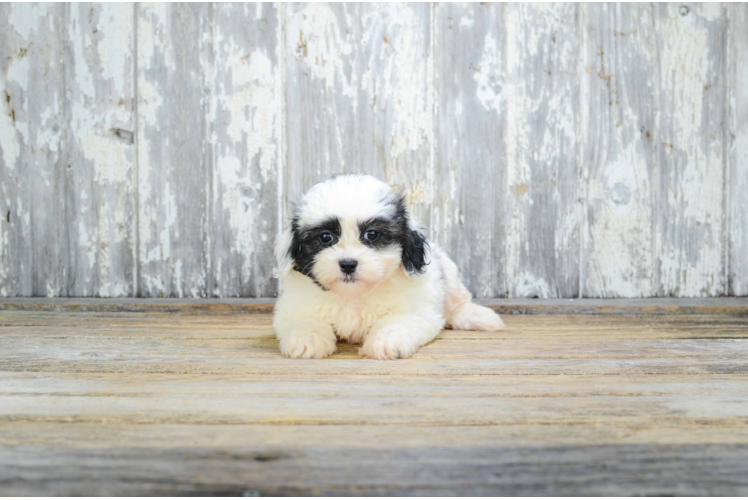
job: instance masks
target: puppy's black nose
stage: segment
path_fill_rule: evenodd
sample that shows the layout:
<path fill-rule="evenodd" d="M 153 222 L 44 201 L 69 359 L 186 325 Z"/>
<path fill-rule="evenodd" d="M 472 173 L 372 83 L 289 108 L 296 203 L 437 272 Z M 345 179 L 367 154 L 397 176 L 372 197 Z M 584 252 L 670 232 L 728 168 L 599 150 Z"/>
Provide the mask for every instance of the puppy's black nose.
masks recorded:
<path fill-rule="evenodd" d="M 344 273 L 349 275 L 354 273 L 356 269 L 358 262 L 353 259 L 344 259 L 339 261 L 340 268 Z"/>

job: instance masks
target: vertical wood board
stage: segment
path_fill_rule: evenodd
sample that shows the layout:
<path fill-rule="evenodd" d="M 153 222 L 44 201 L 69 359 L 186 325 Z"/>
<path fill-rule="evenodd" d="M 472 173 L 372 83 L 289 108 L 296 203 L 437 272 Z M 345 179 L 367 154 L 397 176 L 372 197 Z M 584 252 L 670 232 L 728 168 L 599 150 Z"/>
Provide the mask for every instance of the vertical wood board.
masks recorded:
<path fill-rule="evenodd" d="M 210 41 L 211 9 L 206 4 L 143 4 L 137 6 L 138 166 L 139 295 L 147 297 L 169 296 L 174 297 L 205 297 L 208 292 L 208 245 L 207 222 L 212 163 L 212 150 L 209 146 L 207 115 L 209 104 L 209 69 L 212 62 L 212 49 Z"/>
<path fill-rule="evenodd" d="M 729 224 L 727 229 L 729 249 L 728 263 L 728 295 L 748 296 L 748 63 L 748 3 L 733 3 L 728 6 L 729 39 L 727 76 L 728 130 L 727 139 L 729 164 L 727 194 L 729 202 L 728 213 Z"/>
<path fill-rule="evenodd" d="M 656 32 L 653 6 L 648 4 L 580 4 L 582 16 L 583 60 L 581 99 L 581 135 L 584 139 L 581 156 L 581 164 L 584 187 L 585 220 L 581 261 L 583 277 L 582 295 L 593 297 L 644 297 L 653 295 L 656 290 L 654 279 L 653 246 L 654 201 L 657 167 L 657 106 L 658 86 Z"/>
<path fill-rule="evenodd" d="M 659 135 L 657 212 L 658 216 L 655 234 L 657 275 L 659 279 L 657 294 L 667 296 L 713 296 L 725 293 L 724 174 L 724 143 L 723 128 L 725 91 L 723 82 L 726 23 L 721 4 L 658 4 L 657 9 L 657 38 L 659 57 Z"/>
<path fill-rule="evenodd" d="M 505 139 L 507 151 L 507 183 L 505 189 L 497 194 L 504 201 L 500 212 L 505 221 L 502 226 L 505 233 L 493 235 L 505 248 L 507 260 L 500 262 L 494 254 L 494 267 L 503 266 L 505 281 L 499 285 L 500 295 L 527 297 L 575 297 L 579 295 L 579 250 L 582 213 L 578 161 L 578 150 L 581 139 L 578 135 L 580 39 L 577 4 L 506 4 L 505 13 L 507 68 L 507 130 Z"/>
<path fill-rule="evenodd" d="M 66 149 L 69 155 L 70 190 L 66 193 L 65 229 L 70 237 L 70 267 L 67 292 L 72 296 L 122 297 L 133 295 L 133 245 L 134 217 L 132 177 L 135 160 L 134 135 L 135 131 L 134 100 L 134 5 L 121 3 L 81 3 L 67 5 L 69 19 L 67 25 L 67 55 L 65 67 L 66 104 L 69 108 Z"/>
<path fill-rule="evenodd" d="M 278 8 L 271 4 L 217 4 L 210 7 L 214 12 L 213 49 L 214 67 L 209 125 L 211 129 L 210 144 L 213 157 L 211 214 L 207 222 L 210 238 L 211 296 L 224 297 L 244 296 L 263 297 L 276 295 L 277 286 L 271 272 L 274 266 L 273 247 L 277 230 L 278 213 L 277 196 L 280 153 L 281 99 L 278 60 Z"/>
<path fill-rule="evenodd" d="M 478 297 L 490 297 L 507 292 L 499 289 L 498 282 L 507 280 L 502 264 L 506 259 L 503 246 L 496 236 L 505 234 L 502 218 L 497 216 L 501 209 L 500 194 L 505 191 L 506 161 L 505 130 L 506 124 L 506 62 L 503 13 L 505 6 L 501 4 L 446 4 L 437 7 L 436 75 L 438 102 L 436 169 L 433 208 L 434 236 L 456 263 L 468 288 Z"/>
<path fill-rule="evenodd" d="M 72 278 L 69 274 L 69 237 L 66 230 L 66 205 L 71 174 L 66 146 L 66 110 L 64 51 L 65 44 L 66 10 L 64 4 L 3 4 L 0 8 L 0 85 L 0 143 L 2 168 L 0 172 L 0 217 L 0 296 L 63 296 L 68 294 Z"/>

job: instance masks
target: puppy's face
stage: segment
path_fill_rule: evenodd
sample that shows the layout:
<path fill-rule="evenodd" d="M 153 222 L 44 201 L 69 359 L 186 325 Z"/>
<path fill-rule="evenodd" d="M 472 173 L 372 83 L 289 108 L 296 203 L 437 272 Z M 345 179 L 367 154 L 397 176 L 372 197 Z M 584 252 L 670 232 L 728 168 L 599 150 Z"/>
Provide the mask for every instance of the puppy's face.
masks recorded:
<path fill-rule="evenodd" d="M 364 291 L 388 279 L 402 267 L 409 273 L 421 272 L 425 265 L 425 240 L 410 219 L 402 196 L 395 194 L 389 186 L 369 176 L 347 175 L 333 178 L 316 185 L 305 195 L 297 206 L 291 228 L 278 243 L 277 254 L 281 275 L 292 269 L 305 275 L 323 289 L 346 293 L 355 293 Z"/>

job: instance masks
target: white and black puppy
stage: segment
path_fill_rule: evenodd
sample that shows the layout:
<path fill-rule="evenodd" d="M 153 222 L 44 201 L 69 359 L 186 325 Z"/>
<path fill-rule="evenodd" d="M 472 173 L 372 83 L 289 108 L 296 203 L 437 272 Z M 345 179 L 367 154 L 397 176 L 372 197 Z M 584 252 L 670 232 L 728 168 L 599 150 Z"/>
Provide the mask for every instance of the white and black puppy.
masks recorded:
<path fill-rule="evenodd" d="M 394 192 L 390 186 L 370 176 L 362 175 L 341 175 L 322 182 L 312 187 L 296 206 L 291 226 L 284 231 L 276 243 L 277 277 L 282 278 L 281 295 L 276 304 L 273 326 L 279 340 L 282 354 L 296 358 L 323 358 L 335 352 L 337 337 L 352 343 L 363 343 L 359 354 L 376 359 L 407 358 L 438 335 L 445 326 L 466 330 L 498 330 L 506 327 L 499 316 L 489 309 L 471 302 L 472 296 L 459 279 L 458 269 L 451 259 L 433 243 L 427 241 L 406 210 L 404 197 Z"/>

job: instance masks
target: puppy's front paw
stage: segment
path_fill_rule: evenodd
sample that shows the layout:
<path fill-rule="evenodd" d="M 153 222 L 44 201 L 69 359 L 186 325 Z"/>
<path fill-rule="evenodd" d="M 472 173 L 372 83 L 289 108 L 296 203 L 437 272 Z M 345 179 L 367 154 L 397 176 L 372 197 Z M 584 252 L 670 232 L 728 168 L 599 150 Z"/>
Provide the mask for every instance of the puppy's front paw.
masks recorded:
<path fill-rule="evenodd" d="M 363 345 L 359 350 L 359 354 L 371 359 L 388 360 L 410 357 L 417 349 L 409 339 L 411 336 L 405 327 L 398 325 L 388 325 L 375 332 L 367 338 Z"/>
<path fill-rule="evenodd" d="M 305 331 L 299 331 L 283 336 L 280 341 L 280 350 L 283 355 L 292 358 L 315 359 L 324 358 L 334 353 L 336 349 L 336 338 L 332 331 L 322 331 L 322 329 L 312 329 Z"/>

